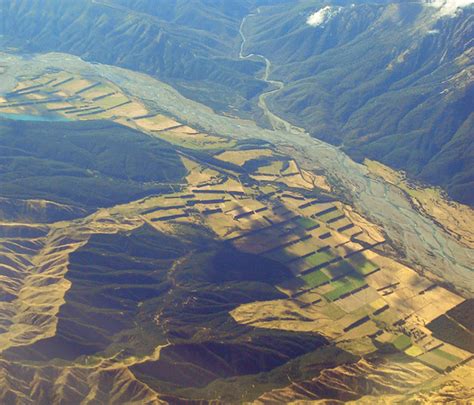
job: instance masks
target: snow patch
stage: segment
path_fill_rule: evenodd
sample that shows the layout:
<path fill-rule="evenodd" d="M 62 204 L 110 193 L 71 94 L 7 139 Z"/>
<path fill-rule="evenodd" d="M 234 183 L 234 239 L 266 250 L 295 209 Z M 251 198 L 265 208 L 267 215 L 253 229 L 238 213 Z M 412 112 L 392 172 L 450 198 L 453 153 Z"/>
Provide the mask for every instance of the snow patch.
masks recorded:
<path fill-rule="evenodd" d="M 322 25 L 329 21 L 342 10 L 342 7 L 336 7 L 328 5 L 320 9 L 309 16 L 306 21 L 307 24 L 313 27 L 321 26 Z"/>
<path fill-rule="evenodd" d="M 425 3 L 429 6 L 438 9 L 438 14 L 440 17 L 445 16 L 452 17 L 456 15 L 459 10 L 463 8 L 468 7 L 474 4 L 474 0 L 426 0 Z"/>

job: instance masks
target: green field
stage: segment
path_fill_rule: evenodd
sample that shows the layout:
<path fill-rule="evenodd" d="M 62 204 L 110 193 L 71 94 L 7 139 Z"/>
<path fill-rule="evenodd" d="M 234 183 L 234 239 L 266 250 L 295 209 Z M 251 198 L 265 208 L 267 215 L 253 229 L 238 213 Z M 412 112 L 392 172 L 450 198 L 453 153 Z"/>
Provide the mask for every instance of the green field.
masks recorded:
<path fill-rule="evenodd" d="M 357 272 L 363 275 L 365 275 L 369 274 L 377 269 L 379 267 L 367 259 L 361 254 L 356 254 L 348 259 L 347 261 L 355 268 Z"/>
<path fill-rule="evenodd" d="M 331 279 L 337 277 L 350 273 L 355 271 L 355 269 L 351 264 L 346 261 L 343 261 L 329 266 L 325 268 L 325 272 L 329 275 Z"/>
<path fill-rule="evenodd" d="M 338 210 L 334 210 L 334 211 L 329 212 L 317 218 L 327 223 L 329 221 L 335 218 L 339 217 L 344 214 L 342 212 Z"/>
<path fill-rule="evenodd" d="M 309 218 L 303 217 L 301 217 L 297 219 L 296 222 L 305 229 L 309 229 L 318 225 L 319 224 L 315 221 Z"/>
<path fill-rule="evenodd" d="M 392 343 L 395 348 L 401 351 L 402 351 L 408 348 L 411 344 L 411 340 L 408 336 L 404 335 L 401 335 L 397 337 Z"/>
<path fill-rule="evenodd" d="M 365 280 L 353 275 L 348 275 L 330 284 L 335 288 L 329 292 L 324 294 L 325 298 L 330 301 L 333 301 L 341 297 L 341 296 L 365 285 Z"/>
<path fill-rule="evenodd" d="M 315 267 L 328 262 L 334 259 L 335 257 L 332 253 L 324 251 L 325 252 L 318 252 L 313 254 L 304 260 L 308 263 L 313 267 Z"/>
<path fill-rule="evenodd" d="M 454 366 L 459 363 L 461 359 L 444 351 L 440 349 L 436 349 L 426 353 L 418 357 L 419 360 L 437 369 L 441 370 L 445 370 L 446 368 Z"/>
<path fill-rule="evenodd" d="M 329 279 L 321 270 L 316 270 L 301 277 L 310 288 L 316 287 L 330 280 Z"/>
<path fill-rule="evenodd" d="M 460 362 L 462 359 L 452 354 L 446 352 L 441 349 L 436 349 L 431 352 L 447 360 L 456 364 Z"/>

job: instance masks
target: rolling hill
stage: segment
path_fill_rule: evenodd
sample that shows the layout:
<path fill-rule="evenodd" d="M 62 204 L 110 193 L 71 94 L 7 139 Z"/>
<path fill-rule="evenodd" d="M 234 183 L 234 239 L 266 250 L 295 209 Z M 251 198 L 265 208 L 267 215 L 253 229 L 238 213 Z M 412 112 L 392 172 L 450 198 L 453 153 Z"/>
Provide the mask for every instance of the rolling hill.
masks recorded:
<path fill-rule="evenodd" d="M 185 169 L 176 151 L 164 142 L 159 140 L 154 140 L 133 130 L 111 123 L 96 121 L 86 123 L 64 122 L 29 122 L 2 120 L 0 124 L 0 193 L 3 216 L 10 219 L 51 220 L 69 219 L 89 213 L 100 207 L 107 207 L 149 195 L 170 191 L 173 184 L 180 183 L 185 173 Z M 24 210 L 31 200 L 44 202 L 51 209 L 34 210 Z"/>

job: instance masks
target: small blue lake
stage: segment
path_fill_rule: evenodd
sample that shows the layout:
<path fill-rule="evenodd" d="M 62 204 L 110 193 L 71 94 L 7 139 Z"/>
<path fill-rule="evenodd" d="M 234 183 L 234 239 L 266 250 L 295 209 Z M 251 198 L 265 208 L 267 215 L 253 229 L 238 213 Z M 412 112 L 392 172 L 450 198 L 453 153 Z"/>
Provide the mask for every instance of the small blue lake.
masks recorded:
<path fill-rule="evenodd" d="M 62 122 L 71 121 L 68 119 L 60 116 L 46 115 L 38 116 L 40 115 L 22 114 L 4 113 L 0 112 L 0 118 L 4 118 L 13 120 L 24 121 L 31 121 L 52 122 L 50 121 L 58 122 Z"/>

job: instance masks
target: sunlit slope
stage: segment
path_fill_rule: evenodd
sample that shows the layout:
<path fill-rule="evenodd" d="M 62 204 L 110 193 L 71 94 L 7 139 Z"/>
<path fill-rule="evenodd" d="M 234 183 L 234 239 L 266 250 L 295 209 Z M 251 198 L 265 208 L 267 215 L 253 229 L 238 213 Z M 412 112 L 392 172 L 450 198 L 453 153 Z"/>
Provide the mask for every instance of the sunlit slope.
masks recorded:
<path fill-rule="evenodd" d="M 177 402 L 190 399 L 221 400 L 229 402 L 270 398 L 313 398 L 356 399 L 363 396 L 396 393 L 400 395 L 470 358 L 470 353 L 434 338 L 422 324 L 465 300 L 378 253 L 386 242 L 378 229 L 360 220 L 346 207 L 314 186 L 309 173 L 303 173 L 292 159 L 276 151 L 269 145 L 240 145 L 230 153 L 214 152 L 216 157 L 187 150 L 182 159 L 187 171 L 187 182 L 179 192 L 154 196 L 100 210 L 86 218 L 39 227 L 42 251 L 53 255 L 38 256 L 39 265 L 17 269 L 25 279 L 19 291 L 11 290 L 10 308 L 21 312 L 6 329 L 5 337 L 24 332 L 3 347 L 1 368 L 7 377 L 2 387 L 2 398 L 31 397 L 37 404 L 58 401 L 156 401 Z M 238 316 L 244 308 L 256 309 L 270 304 L 269 316 L 261 320 L 257 311 L 250 323 Z M 9 260 L 27 260 L 20 248 L 7 251 Z M 56 295 L 35 288 L 39 280 L 47 280 Z M 296 394 L 288 384 L 288 377 L 307 388 Z M 11 232 L 3 239 L 5 245 L 18 242 L 18 235 Z M 22 297 L 30 297 L 29 312 L 19 306 Z M 43 323 L 39 329 L 37 312 L 30 308 L 41 309 Z M 24 226 L 11 223 L 7 226 L 19 233 Z M 395 373 L 398 377 L 390 383 L 382 376 Z M 373 383 L 359 386 L 356 380 L 366 381 L 368 374 Z M 331 323 L 321 322 L 323 316 L 330 316 Z M 280 301 L 289 309 L 280 313 Z M 44 312 L 46 303 L 55 310 Z M 403 319 L 414 310 L 416 315 Z M 57 236 L 69 235 L 67 241 Z"/>
<path fill-rule="evenodd" d="M 275 400 L 378 400 L 382 397 L 420 395 L 426 390 L 435 396 L 443 384 L 457 387 L 460 393 L 470 392 L 464 377 L 472 368 L 472 325 L 466 316 L 473 304 L 428 271 L 421 275 L 402 262 L 379 226 L 372 224 L 334 196 L 325 173 L 302 168 L 289 147 L 278 148 L 264 140 L 232 138 L 204 131 L 147 105 L 106 80 L 91 80 L 64 72 L 50 72 L 41 77 L 21 77 L 16 88 L 1 101 L 0 107 L 10 118 L 67 119 L 73 122 L 42 122 L 40 136 L 30 138 L 34 148 L 21 149 L 21 139 L 31 131 L 4 136 L 12 162 L 30 154 L 52 168 L 51 174 L 65 163 L 51 145 L 64 144 L 72 162 L 71 173 L 89 173 L 93 179 L 116 178 L 124 185 L 117 200 L 86 205 L 73 218 L 2 216 L 0 289 L 6 298 L 0 305 L 1 323 L 0 402 L 39 403 L 180 403 L 193 401 L 234 403 Z M 107 183 L 81 189 L 73 175 L 64 190 L 76 197 L 38 187 L 39 181 L 23 189 L 28 203 L 44 201 L 43 205 L 77 206 L 111 191 Z M 29 169 L 30 160 L 21 165 L 8 165 L 11 182 Z M 34 129 L 33 124 L 5 120 L 4 128 Z M 447 322 L 452 333 L 441 334 Z M 54 97 L 45 103 L 40 101 L 49 94 Z"/>

